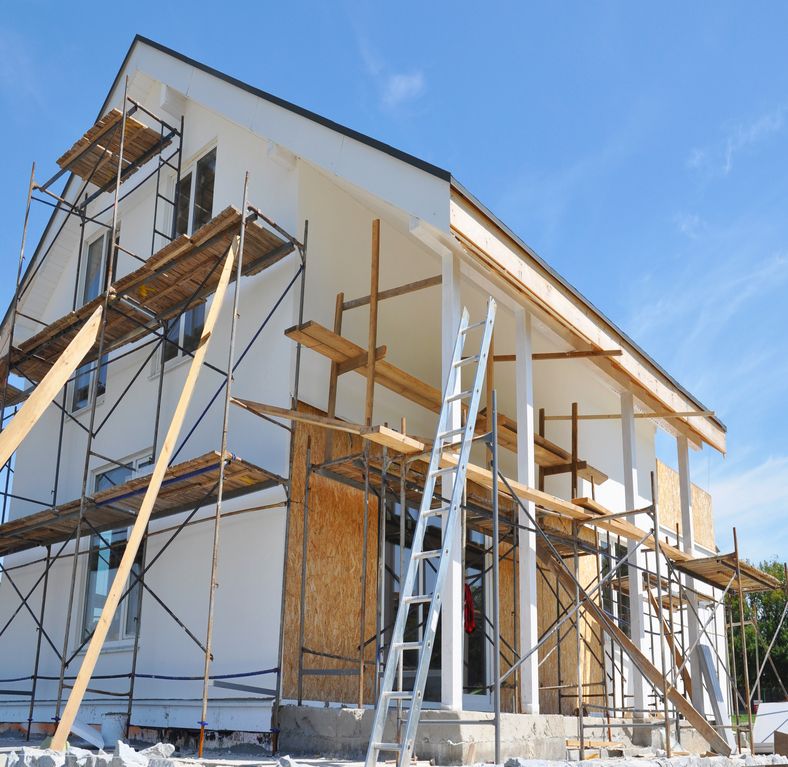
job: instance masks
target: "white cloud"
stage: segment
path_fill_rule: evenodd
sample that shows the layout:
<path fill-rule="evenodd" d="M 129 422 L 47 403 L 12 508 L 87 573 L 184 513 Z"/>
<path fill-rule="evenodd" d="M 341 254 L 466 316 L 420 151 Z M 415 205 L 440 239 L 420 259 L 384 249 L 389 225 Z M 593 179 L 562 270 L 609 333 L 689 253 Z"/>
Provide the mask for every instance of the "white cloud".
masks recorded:
<path fill-rule="evenodd" d="M 718 544 L 722 549 L 731 549 L 731 528 L 736 525 L 740 548 L 751 561 L 760 561 L 778 555 L 783 556 L 788 540 L 788 526 L 785 521 L 788 510 L 788 456 L 767 457 L 759 464 L 737 470 L 733 466 L 729 471 L 724 465 L 720 470 L 718 479 L 712 479 L 711 487 Z"/>
<path fill-rule="evenodd" d="M 780 107 L 771 112 L 764 114 L 749 122 L 735 124 L 728 128 L 722 140 L 704 148 L 695 147 L 691 150 L 686 163 L 688 168 L 698 171 L 704 171 L 717 175 L 727 176 L 733 168 L 734 158 L 738 153 L 763 141 L 783 129 L 785 108 Z"/>
<path fill-rule="evenodd" d="M 705 223 L 699 215 L 695 214 L 688 214 L 682 213 L 676 215 L 674 219 L 676 225 L 681 233 L 692 239 L 698 238 L 705 227 Z"/>
<path fill-rule="evenodd" d="M 366 72 L 373 81 L 378 93 L 380 109 L 390 112 L 395 112 L 409 102 L 417 100 L 426 90 L 426 79 L 423 71 L 417 69 L 405 72 L 392 71 L 376 49 L 372 46 L 364 33 L 357 29 L 356 34 L 357 46 Z"/>
<path fill-rule="evenodd" d="M 386 78 L 381 97 L 381 102 L 384 107 L 390 110 L 395 109 L 405 102 L 414 100 L 423 94 L 425 87 L 425 80 L 422 72 L 418 71 L 408 74 L 392 74 Z"/>

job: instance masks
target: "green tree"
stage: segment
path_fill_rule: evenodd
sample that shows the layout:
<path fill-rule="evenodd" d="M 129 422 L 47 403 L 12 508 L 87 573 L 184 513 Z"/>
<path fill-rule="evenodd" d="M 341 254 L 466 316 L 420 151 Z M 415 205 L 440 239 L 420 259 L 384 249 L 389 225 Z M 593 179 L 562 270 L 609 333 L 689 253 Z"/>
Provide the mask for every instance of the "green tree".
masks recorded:
<path fill-rule="evenodd" d="M 783 589 L 749 594 L 744 597 L 745 630 L 750 683 L 753 701 L 759 697 L 756 685 L 759 666 L 764 664 L 768 648 L 779 626 L 786 605 L 785 572 L 783 563 L 774 560 L 759 563 L 758 567 L 779 580 L 783 585 Z M 788 699 L 788 615 L 785 616 L 770 654 L 771 662 L 767 661 L 760 680 L 760 699 L 764 701 L 780 701 Z M 742 657 L 742 634 L 739 626 L 734 626 L 733 650 L 735 657 L 737 687 L 743 699 L 745 689 Z M 729 599 L 733 624 L 739 623 L 739 607 L 738 594 Z"/>

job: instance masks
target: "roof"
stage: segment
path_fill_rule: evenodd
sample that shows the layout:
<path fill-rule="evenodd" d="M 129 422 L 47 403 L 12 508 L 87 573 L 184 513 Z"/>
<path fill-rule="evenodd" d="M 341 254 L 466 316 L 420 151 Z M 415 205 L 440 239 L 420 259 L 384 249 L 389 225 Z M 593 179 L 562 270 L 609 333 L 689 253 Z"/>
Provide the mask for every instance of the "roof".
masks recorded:
<path fill-rule="evenodd" d="M 557 282 L 585 305 L 618 335 L 667 381 L 701 410 L 708 409 L 589 300 L 554 269 L 456 179 L 450 171 L 396 148 L 386 143 L 277 96 L 218 70 L 147 37 L 136 34 L 122 62 L 96 118 L 100 118 L 106 110 L 112 94 L 118 85 L 128 62 L 136 46 L 142 44 L 150 47 L 248 93 L 388 155 L 417 169 L 448 183 L 502 230 Z M 38 248 L 25 271 L 25 280 L 30 273 L 38 255 Z M 54 212 L 39 243 L 43 242 L 56 217 Z M 724 433 L 728 429 L 717 417 L 711 419 Z M 8 315 L 8 310 L 3 320 L 4 325 Z"/>

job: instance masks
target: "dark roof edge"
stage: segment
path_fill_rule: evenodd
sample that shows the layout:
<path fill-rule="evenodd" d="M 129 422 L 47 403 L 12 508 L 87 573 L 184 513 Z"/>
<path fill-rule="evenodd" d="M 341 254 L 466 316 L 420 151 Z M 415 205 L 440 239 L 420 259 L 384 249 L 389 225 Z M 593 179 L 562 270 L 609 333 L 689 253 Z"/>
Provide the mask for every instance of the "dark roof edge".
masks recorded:
<path fill-rule="evenodd" d="M 489 209 L 453 176 L 450 183 L 461 195 L 465 197 L 515 242 L 556 281 L 590 309 L 614 331 L 625 342 L 632 347 L 672 385 L 701 410 L 709 410 L 695 396 L 684 387 L 631 338 L 590 301 L 554 269 Z M 708 416 L 723 432 L 727 432 L 727 428 L 724 423 L 715 416 Z"/>
<path fill-rule="evenodd" d="M 447 182 L 451 182 L 451 173 L 446 170 L 376 139 L 258 88 L 189 57 L 162 44 L 141 35 L 137 34 L 134 39 L 121 68 L 122 70 L 136 43 L 141 42 L 223 81 L 240 88 L 251 94 L 357 141 L 385 153 L 418 169 Z"/>

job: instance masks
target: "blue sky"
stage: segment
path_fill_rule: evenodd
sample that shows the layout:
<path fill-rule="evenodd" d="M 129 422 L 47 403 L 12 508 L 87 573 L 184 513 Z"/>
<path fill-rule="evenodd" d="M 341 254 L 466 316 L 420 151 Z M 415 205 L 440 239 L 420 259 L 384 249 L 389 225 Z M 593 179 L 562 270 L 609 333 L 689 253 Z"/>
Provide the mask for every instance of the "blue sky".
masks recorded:
<path fill-rule="evenodd" d="M 447 168 L 721 418 L 729 427 L 729 456 L 723 460 L 707 449 L 693 460 L 694 479 L 713 492 L 719 546 L 730 549 L 730 526 L 737 521 L 742 548 L 754 559 L 783 554 L 788 542 L 788 459 L 786 397 L 788 393 L 788 83 L 788 4 L 712 2 L 646 4 L 601 2 L 500 3 L 442 2 L 182 3 L 80 4 L 28 0 L 5 9 L 0 32 L 0 134 L 4 149 L 0 197 L 0 299 L 6 304 L 12 292 L 30 162 L 36 159 L 42 179 L 53 171 L 54 161 L 94 117 L 135 33 L 139 32 L 249 82 Z M 671 459 L 672 444 L 662 439 L 659 448 Z M 33 236 L 43 220 L 40 210 L 33 220 Z"/>

